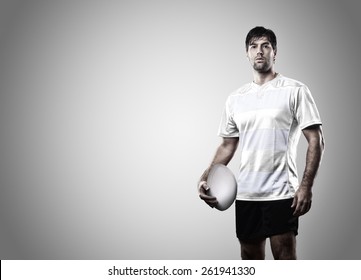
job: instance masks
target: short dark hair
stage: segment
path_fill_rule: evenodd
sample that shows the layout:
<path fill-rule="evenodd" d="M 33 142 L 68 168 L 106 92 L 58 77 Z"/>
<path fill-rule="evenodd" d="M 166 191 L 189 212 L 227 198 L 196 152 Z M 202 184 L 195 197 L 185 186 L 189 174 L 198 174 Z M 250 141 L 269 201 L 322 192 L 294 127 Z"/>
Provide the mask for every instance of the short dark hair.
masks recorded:
<path fill-rule="evenodd" d="M 256 39 L 263 37 L 266 37 L 270 42 L 274 50 L 277 50 L 277 41 L 275 33 L 270 29 L 265 28 L 262 26 L 256 26 L 248 32 L 245 42 L 246 46 L 246 50 L 248 50 L 248 48 L 251 42 Z"/>

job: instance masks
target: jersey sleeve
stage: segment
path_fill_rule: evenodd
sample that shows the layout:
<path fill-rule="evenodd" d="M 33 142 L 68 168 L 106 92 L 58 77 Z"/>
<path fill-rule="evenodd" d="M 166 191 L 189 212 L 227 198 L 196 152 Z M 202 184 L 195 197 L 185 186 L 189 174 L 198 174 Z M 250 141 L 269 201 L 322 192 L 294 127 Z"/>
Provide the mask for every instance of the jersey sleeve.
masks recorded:
<path fill-rule="evenodd" d="M 301 130 L 309 126 L 319 124 L 321 125 L 322 123 L 319 112 L 316 105 L 312 95 L 310 91 L 307 86 L 303 85 L 303 86 L 299 88 L 295 96 L 293 108 L 293 112 L 294 116 L 298 123 Z"/>
<path fill-rule="evenodd" d="M 218 136 L 223 137 L 239 137 L 239 131 L 233 117 L 234 117 L 231 101 L 230 97 L 229 96 L 224 107 L 222 116 L 218 131 Z"/>

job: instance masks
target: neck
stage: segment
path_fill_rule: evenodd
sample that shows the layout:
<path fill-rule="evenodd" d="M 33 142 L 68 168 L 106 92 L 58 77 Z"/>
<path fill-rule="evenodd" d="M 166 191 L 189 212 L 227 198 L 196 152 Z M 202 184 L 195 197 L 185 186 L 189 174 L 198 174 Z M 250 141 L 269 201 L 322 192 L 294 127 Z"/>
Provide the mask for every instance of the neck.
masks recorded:
<path fill-rule="evenodd" d="M 253 74 L 254 82 L 255 83 L 259 85 L 262 85 L 267 82 L 272 80 L 276 77 L 277 73 L 272 69 L 267 72 L 261 73 L 257 71 L 254 70 Z"/>

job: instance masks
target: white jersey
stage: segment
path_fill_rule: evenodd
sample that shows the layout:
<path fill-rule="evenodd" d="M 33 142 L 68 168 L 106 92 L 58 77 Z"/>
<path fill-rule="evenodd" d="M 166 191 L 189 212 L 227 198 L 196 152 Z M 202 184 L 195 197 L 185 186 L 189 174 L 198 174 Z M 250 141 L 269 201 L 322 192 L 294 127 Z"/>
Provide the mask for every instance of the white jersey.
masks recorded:
<path fill-rule="evenodd" d="M 248 83 L 230 95 L 227 100 L 219 129 L 218 135 L 222 137 L 239 137 L 239 147 L 241 154 L 241 159 L 238 180 L 238 189 L 237 200 L 274 200 L 292 198 L 299 185 L 297 173 L 296 160 L 297 145 L 302 129 L 315 124 L 322 124 L 318 111 L 312 96 L 307 86 L 300 82 L 278 74 L 274 79 L 260 86 L 254 83 Z"/>

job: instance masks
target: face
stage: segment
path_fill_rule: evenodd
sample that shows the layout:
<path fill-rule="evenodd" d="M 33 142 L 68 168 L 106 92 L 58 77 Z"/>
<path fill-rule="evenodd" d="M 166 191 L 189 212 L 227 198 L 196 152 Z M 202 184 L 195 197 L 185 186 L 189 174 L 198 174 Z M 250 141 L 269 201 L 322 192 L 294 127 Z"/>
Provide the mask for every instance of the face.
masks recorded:
<path fill-rule="evenodd" d="M 250 42 L 247 52 L 247 56 L 254 70 L 260 73 L 265 73 L 269 72 L 272 68 L 274 64 L 275 60 L 276 52 L 272 47 L 271 43 L 269 41 L 266 37 L 260 37 Z"/>

